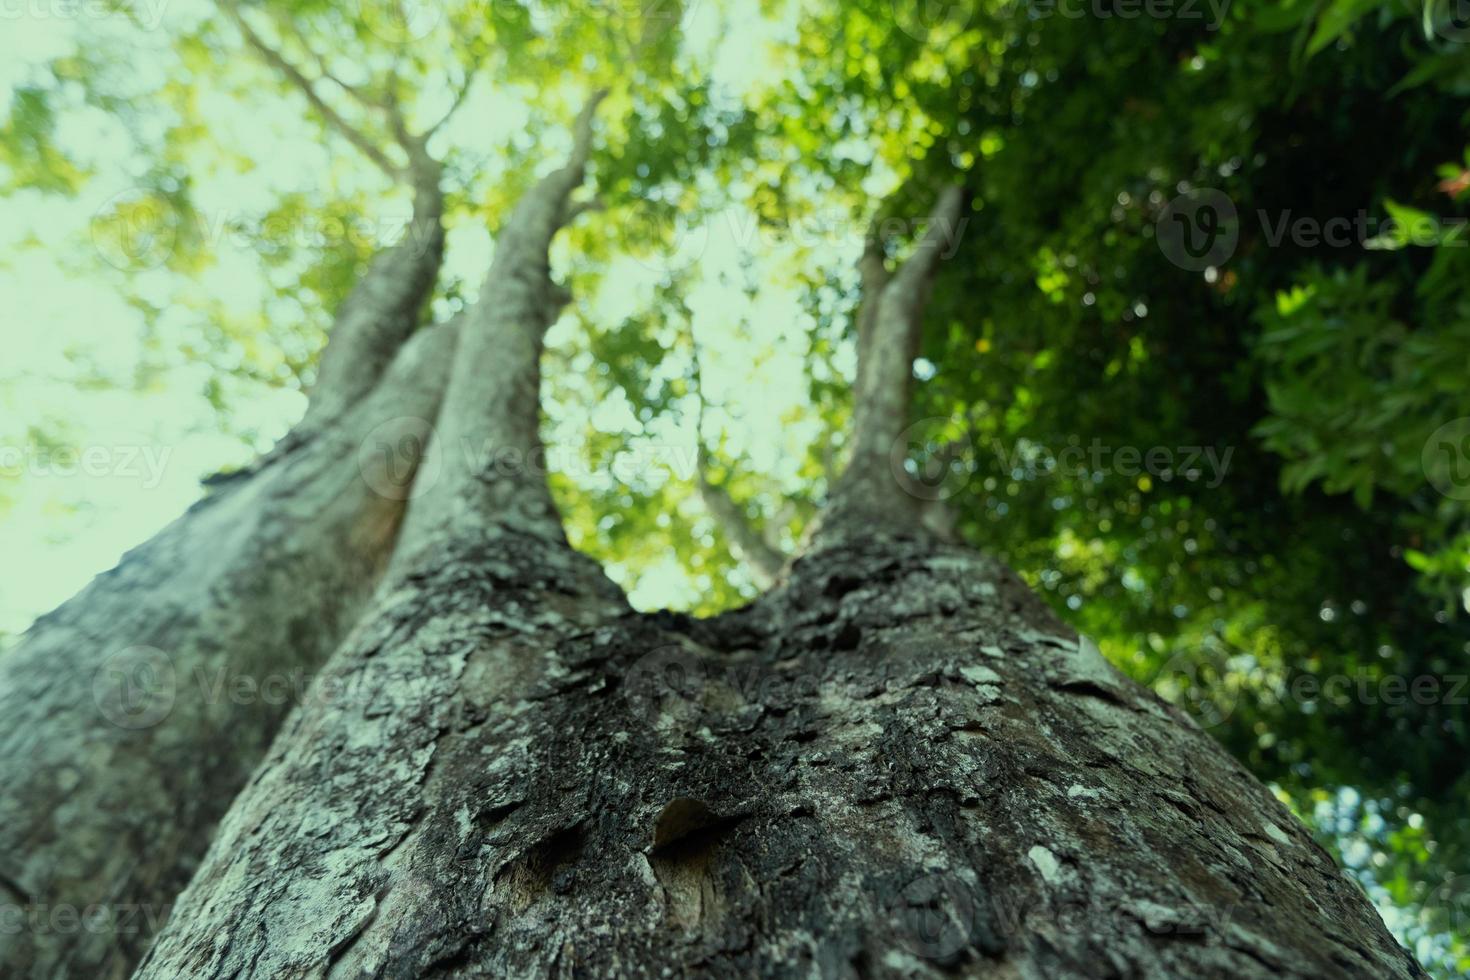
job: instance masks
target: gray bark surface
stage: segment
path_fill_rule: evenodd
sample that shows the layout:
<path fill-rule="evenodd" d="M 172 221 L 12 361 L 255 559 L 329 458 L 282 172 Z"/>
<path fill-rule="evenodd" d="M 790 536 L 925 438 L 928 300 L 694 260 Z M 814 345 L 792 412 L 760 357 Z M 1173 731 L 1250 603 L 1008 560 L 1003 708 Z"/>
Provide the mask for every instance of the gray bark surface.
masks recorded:
<path fill-rule="evenodd" d="M 40 619 L 0 661 L 0 975 L 8 977 L 124 977 L 137 961 L 207 847 L 214 825 L 262 756 L 284 715 L 360 614 L 388 562 L 419 453 L 413 422 L 434 417 L 456 336 L 448 326 L 423 330 L 404 345 L 371 393 L 337 415 L 334 425 L 291 436 L 254 468 L 218 481 L 212 493 L 58 609 Z"/>
<path fill-rule="evenodd" d="M 442 465 L 434 481 L 419 484 L 394 556 L 394 571 L 415 566 L 419 553 L 442 543 L 444 539 L 474 540 L 505 523 L 560 543 L 565 533 L 545 479 L 546 469 L 540 435 L 540 364 L 546 333 L 571 297 L 552 277 L 548 252 L 554 237 L 583 210 L 570 197 L 584 182 L 596 109 L 607 93 L 599 91 L 588 100 L 574 126 L 572 151 L 567 162 L 541 179 L 523 195 L 496 234 L 494 259 L 483 283 L 479 300 L 462 314 L 461 336 L 433 433 L 433 450 Z"/>
<path fill-rule="evenodd" d="M 920 538 L 875 536 L 801 557 L 784 585 L 752 606 L 708 621 L 632 613 L 588 559 L 509 527 L 471 547 L 448 545 L 407 575 L 334 663 L 330 687 L 342 695 L 305 704 L 239 801 L 138 977 L 823 977 L 964 975 L 986 977 L 1422 977 L 1362 895 L 1279 802 L 1185 716 L 1121 676 L 1056 620 L 1013 574 L 980 555 Z"/>

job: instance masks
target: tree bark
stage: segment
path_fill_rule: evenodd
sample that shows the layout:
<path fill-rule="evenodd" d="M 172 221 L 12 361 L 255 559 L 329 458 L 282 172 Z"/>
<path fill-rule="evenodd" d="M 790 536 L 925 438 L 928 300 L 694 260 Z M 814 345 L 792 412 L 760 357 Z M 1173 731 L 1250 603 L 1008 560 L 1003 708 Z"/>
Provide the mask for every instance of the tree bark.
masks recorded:
<path fill-rule="evenodd" d="M 326 361 L 342 370 L 324 372 L 306 419 L 254 467 L 215 481 L 215 492 L 33 627 L 0 663 L 0 975 L 126 977 L 208 845 L 214 825 L 264 753 L 287 709 L 356 620 L 387 565 L 422 446 L 420 437 L 439 405 L 457 331 L 449 325 L 422 330 L 409 340 L 439 264 L 437 205 L 432 205 L 427 236 L 383 254 L 343 307 Z"/>
<path fill-rule="evenodd" d="M 334 665 L 327 696 L 304 706 L 234 810 L 139 977 L 757 976 L 1220 977 L 1422 977 L 1362 895 L 1277 800 L 1181 713 L 1124 679 L 1053 617 L 1009 571 L 975 553 L 922 539 L 873 536 L 804 556 L 781 588 L 749 608 L 707 621 L 631 613 L 589 560 L 534 535 L 510 532 L 492 544 L 445 548 L 408 576 Z"/>
<path fill-rule="evenodd" d="M 454 500 L 418 497 L 408 527 L 422 527 L 381 601 L 340 651 L 222 823 L 211 850 L 137 974 L 144 979 L 255 977 L 828 977 L 965 975 L 996 978 L 1423 977 L 1366 900 L 1278 801 L 1185 716 L 1117 673 L 996 561 L 931 538 L 901 507 L 882 438 L 903 428 L 902 410 L 859 412 L 856 463 L 882 469 L 845 474 L 824 527 L 775 590 L 747 608 L 708 620 L 634 612 L 597 566 L 547 530 L 545 488 L 466 466 L 453 480 Z M 451 392 L 440 419 L 500 450 L 534 445 L 526 409 L 539 345 L 527 343 L 497 377 L 510 389 L 471 423 Z M 906 295 L 893 295 L 872 328 L 884 371 L 860 367 L 869 395 L 890 406 L 909 375 L 899 357 L 917 316 Z M 501 269 L 534 296 L 546 288 L 545 235 Z M 538 338 L 531 315 L 485 320 L 490 338 L 516 325 Z"/>
<path fill-rule="evenodd" d="M 442 167 L 427 151 L 428 138 L 449 116 L 422 133 L 410 133 L 391 83 L 381 101 L 351 89 L 371 112 L 383 114 L 403 160 L 396 161 L 323 98 L 311 80 L 261 38 L 232 1 L 224 6 L 250 48 L 300 92 L 327 123 L 395 181 L 411 188 L 414 214 L 399 243 L 380 251 L 337 311 L 304 419 L 249 469 L 211 479 L 212 494 L 57 610 L 40 620 L 0 663 L 0 975 L 125 977 L 148 945 L 207 846 L 215 824 L 264 753 L 284 716 L 359 616 L 386 571 L 419 467 L 436 463 L 424 456 L 461 330 L 452 324 L 420 330 L 422 312 L 436 282 L 444 251 Z"/>

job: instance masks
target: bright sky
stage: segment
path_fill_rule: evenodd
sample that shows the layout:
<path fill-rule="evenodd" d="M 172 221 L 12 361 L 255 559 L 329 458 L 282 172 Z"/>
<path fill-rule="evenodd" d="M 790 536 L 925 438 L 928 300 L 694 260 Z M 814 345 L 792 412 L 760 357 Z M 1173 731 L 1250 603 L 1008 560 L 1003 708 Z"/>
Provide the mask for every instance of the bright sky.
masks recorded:
<path fill-rule="evenodd" d="M 143 168 L 115 117 L 85 108 L 63 114 L 58 140 L 66 153 L 95 172 L 75 199 L 24 192 L 7 198 L 0 230 L 0 293 L 7 311 L 7 364 L 0 373 L 0 547 L 14 573 L 0 583 L 0 637 L 19 632 L 182 512 L 200 496 L 199 478 L 248 459 L 251 449 L 218 428 L 203 393 L 209 371 L 176 361 L 143 393 L 82 389 L 71 383 L 89 367 L 108 378 L 129 379 L 144 357 L 144 316 L 126 302 L 121 274 L 106 264 L 107 246 L 93 239 L 94 217 L 134 186 Z M 687 270 L 710 400 L 739 406 L 739 416 L 712 415 L 728 431 L 730 446 L 771 477 L 787 482 L 816 426 L 788 425 L 782 417 L 804 402 L 801 323 L 792 277 L 793 247 L 759 230 L 752 214 L 737 207 L 683 236 L 668 265 Z M 163 343 L 183 342 L 208 301 L 236 310 L 268 310 L 273 297 L 249 243 L 230 233 L 231 222 L 267 212 L 285 192 L 311 192 L 327 180 L 335 195 L 367 190 L 380 204 L 372 227 L 391 227 L 409 213 L 403 194 L 383 194 L 373 173 L 339 144 L 325 145 L 294 103 L 266 99 L 248 107 L 208 86 L 201 86 L 201 110 L 217 140 L 257 162 L 245 172 L 199 160 L 193 189 L 215 260 L 191 283 L 165 270 L 132 274 L 128 288 L 168 310 L 161 319 Z M 82 43 L 109 43 L 152 54 L 134 59 L 141 73 L 118 81 L 118 94 L 149 89 L 175 68 L 168 36 L 207 9 L 202 0 L 162 0 L 141 10 L 164 30 L 140 31 L 121 18 L 68 17 L 62 4 L 29 5 L 0 30 L 0 112 L 9 112 L 9 92 Z M 714 3 L 687 5 L 686 48 L 708 64 L 731 97 L 738 97 L 771 71 L 770 41 L 791 30 L 793 20 L 723 19 Z M 481 85 L 440 138 L 460 146 L 496 148 L 526 129 L 527 109 L 516 97 Z M 648 307 L 662 270 L 656 261 L 620 259 L 591 303 L 602 323 Z M 302 413 L 305 399 L 291 391 L 266 388 L 235 406 L 234 427 L 262 432 L 259 449 L 264 449 Z M 673 558 L 629 582 L 634 602 L 645 607 L 693 603 L 698 591 Z M 445 273 L 478 284 L 494 246 L 486 228 L 463 222 L 451 228 Z M 628 439 L 631 451 L 657 446 L 681 472 L 695 460 L 695 434 L 669 422 L 661 430 Z M 752 299 L 719 274 L 737 267 L 750 260 L 762 290 Z M 625 406 L 610 405 L 593 419 L 600 430 L 637 430 Z M 823 267 L 851 266 L 850 243 L 833 241 L 816 250 Z M 575 321 L 569 316 L 551 332 L 550 344 L 576 343 Z"/>

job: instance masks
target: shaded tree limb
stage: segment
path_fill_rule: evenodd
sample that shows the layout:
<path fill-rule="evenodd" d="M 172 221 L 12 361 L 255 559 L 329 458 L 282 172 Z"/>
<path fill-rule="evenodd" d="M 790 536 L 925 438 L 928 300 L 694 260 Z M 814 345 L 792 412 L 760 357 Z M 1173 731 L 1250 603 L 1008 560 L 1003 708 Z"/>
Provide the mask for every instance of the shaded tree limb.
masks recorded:
<path fill-rule="evenodd" d="M 31 909 L 72 909 L 102 924 L 67 930 L 22 915 L 0 931 L 0 976 L 126 977 L 208 846 L 216 823 L 266 750 L 280 722 L 361 613 L 387 563 L 422 445 L 396 425 L 403 418 L 433 417 L 456 339 L 452 325 L 422 330 L 399 350 L 378 386 L 309 443 L 229 481 L 30 628 L 0 661 L 0 873 Z"/>
<path fill-rule="evenodd" d="M 546 460 L 540 437 L 540 361 L 546 332 L 571 297 L 551 276 L 548 250 L 557 232 L 580 211 L 569 198 L 584 181 L 596 109 L 607 93 L 601 90 L 589 98 L 573 126 L 573 146 L 566 164 L 541 179 L 519 200 L 496 237 L 494 258 L 483 283 L 479 300 L 464 313 L 463 334 L 433 435 L 443 462 L 443 473 L 411 507 L 394 566 L 407 568 L 415 553 L 442 536 L 480 535 L 493 524 L 512 525 L 560 541 L 565 536 L 545 478 Z"/>
<path fill-rule="evenodd" d="M 812 533 L 838 537 L 876 526 L 916 527 L 921 519 L 921 504 L 894 475 L 893 468 L 902 451 L 896 445 L 907 425 L 912 391 L 912 366 L 922 338 L 923 318 L 930 288 L 942 258 L 958 239 L 963 227 L 964 190 L 956 185 L 943 189 L 909 258 L 890 274 L 883 260 L 884 244 L 871 235 L 859 266 L 865 292 L 859 314 L 858 359 L 849 461 L 833 488 L 829 504 Z"/>

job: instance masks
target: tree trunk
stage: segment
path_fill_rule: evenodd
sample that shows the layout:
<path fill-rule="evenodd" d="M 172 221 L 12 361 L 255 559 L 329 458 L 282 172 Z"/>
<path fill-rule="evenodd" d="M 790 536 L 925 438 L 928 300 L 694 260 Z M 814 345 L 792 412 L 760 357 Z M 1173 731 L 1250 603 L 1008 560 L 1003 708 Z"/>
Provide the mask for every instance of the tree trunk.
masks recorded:
<path fill-rule="evenodd" d="M 915 538 L 873 536 L 802 557 L 783 586 L 751 607 L 707 621 L 632 613 L 588 558 L 510 529 L 483 542 L 427 554 L 337 660 L 321 691 L 298 713 L 237 805 L 139 977 L 758 976 L 968 975 L 1002 977 L 1422 977 L 1365 899 L 1277 800 L 1184 716 L 1118 674 L 1052 616 L 1011 573 L 976 553 Z"/>
<path fill-rule="evenodd" d="M 207 847 L 213 827 L 261 757 L 289 707 L 356 620 L 388 563 L 428 424 L 437 411 L 457 332 L 450 325 L 423 330 L 408 340 L 439 265 L 442 237 L 436 188 L 424 187 L 416 195 L 416 234 L 381 256 L 341 309 L 308 416 L 253 468 L 218 480 L 213 493 L 54 612 L 40 619 L 0 664 L 0 976 L 123 977 L 132 969 Z"/>
<path fill-rule="evenodd" d="M 909 360 L 934 259 L 924 251 L 883 281 L 861 343 L 855 456 L 808 547 L 775 589 L 750 607 L 708 620 L 633 612 L 615 586 L 560 536 L 545 484 L 522 467 L 486 463 L 535 451 L 536 366 L 551 287 L 544 256 L 584 163 L 589 115 L 584 113 L 572 164 L 537 185 L 501 234 L 494 270 L 508 302 L 472 314 L 437 427 L 448 448 L 483 439 L 483 454 L 445 452 L 445 474 L 411 506 L 388 590 L 341 650 L 232 808 L 176 912 L 140 967 L 138 978 L 564 977 L 973 975 L 1001 978 L 1234 976 L 1404 978 L 1424 976 L 1359 892 L 1277 800 L 1186 717 L 1117 673 L 997 562 L 926 535 L 890 468 L 911 377 Z M 958 218 L 961 198 L 945 192 L 935 216 Z"/>

